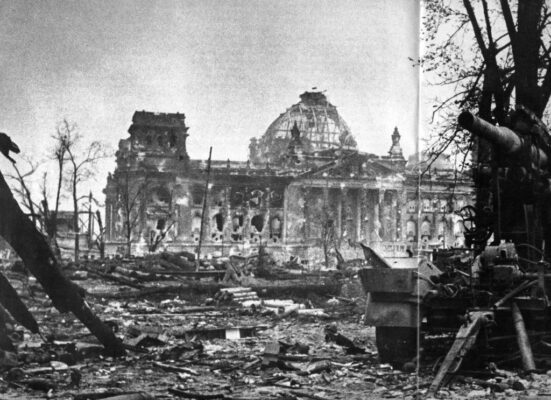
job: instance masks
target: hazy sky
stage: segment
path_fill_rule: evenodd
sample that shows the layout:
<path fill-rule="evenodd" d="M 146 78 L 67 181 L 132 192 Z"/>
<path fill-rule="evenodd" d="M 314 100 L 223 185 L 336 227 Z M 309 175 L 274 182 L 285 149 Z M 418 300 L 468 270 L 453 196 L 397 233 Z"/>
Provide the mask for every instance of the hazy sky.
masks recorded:
<path fill-rule="evenodd" d="M 125 138 L 135 110 L 185 113 L 190 130 L 188 149 L 192 158 L 206 158 L 211 144 L 215 158 L 247 159 L 249 138 L 261 135 L 277 116 L 299 100 L 298 95 L 313 87 L 323 90 L 349 125 L 362 151 L 386 154 L 394 126 L 399 126 L 406 155 L 413 153 L 416 134 L 418 71 L 407 58 L 418 55 L 418 0 L 253 1 L 185 1 L 50 1 L 0 0 L 0 28 L 1 52 L 0 95 L 2 107 L 0 131 L 6 132 L 17 142 L 24 153 L 40 157 L 49 146 L 49 139 L 58 121 L 65 117 L 77 122 L 87 140 L 102 139 L 115 150 L 120 139 Z M 100 186 L 104 185 L 106 171 L 114 169 L 114 160 L 102 164 Z"/>

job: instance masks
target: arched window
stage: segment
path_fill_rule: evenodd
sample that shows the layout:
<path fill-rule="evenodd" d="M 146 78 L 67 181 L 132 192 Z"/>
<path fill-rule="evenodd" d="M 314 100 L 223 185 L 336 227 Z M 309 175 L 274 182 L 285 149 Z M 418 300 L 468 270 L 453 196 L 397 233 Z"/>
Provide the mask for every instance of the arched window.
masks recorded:
<path fill-rule="evenodd" d="M 234 214 L 232 218 L 231 224 L 232 228 L 231 237 L 232 241 L 239 241 L 243 240 L 243 235 L 242 237 L 243 229 L 243 225 L 244 219 L 242 214 Z"/>
<path fill-rule="evenodd" d="M 223 214 L 219 213 L 218 213 L 214 215 L 213 219 L 214 225 L 219 232 L 221 232 L 223 231 L 225 219 Z"/>
<path fill-rule="evenodd" d="M 177 142 L 176 135 L 174 132 L 171 132 L 169 135 L 168 144 L 169 142 L 169 147 L 173 148 L 174 147 L 176 146 L 176 140 Z"/>
<path fill-rule="evenodd" d="M 192 232 L 196 232 L 195 231 L 199 232 L 201 228 L 201 215 L 199 214 L 195 214 L 192 219 L 191 228 Z"/>
<path fill-rule="evenodd" d="M 421 227 L 421 236 L 426 236 L 430 237 L 431 235 L 431 222 L 426 219 L 422 222 Z"/>
<path fill-rule="evenodd" d="M 438 221 L 437 227 L 436 232 L 437 230 L 437 236 L 444 236 L 446 235 L 448 230 L 447 223 L 445 219 L 440 219 L 442 220 Z"/>
<path fill-rule="evenodd" d="M 430 212 L 432 211 L 431 204 L 431 200 L 426 198 L 422 200 L 422 211 L 425 212 Z"/>
<path fill-rule="evenodd" d="M 407 221 L 406 226 L 406 235 L 408 238 L 413 237 L 411 238 L 415 238 L 417 234 L 417 224 L 411 219 Z"/>
<path fill-rule="evenodd" d="M 263 230 L 264 224 L 264 216 L 261 214 L 259 214 L 252 217 L 251 221 L 251 225 L 256 228 L 257 231 L 260 232 Z"/>
<path fill-rule="evenodd" d="M 273 238 L 281 238 L 281 220 L 279 216 L 276 216 L 272 218 L 270 225 L 270 237 Z"/>

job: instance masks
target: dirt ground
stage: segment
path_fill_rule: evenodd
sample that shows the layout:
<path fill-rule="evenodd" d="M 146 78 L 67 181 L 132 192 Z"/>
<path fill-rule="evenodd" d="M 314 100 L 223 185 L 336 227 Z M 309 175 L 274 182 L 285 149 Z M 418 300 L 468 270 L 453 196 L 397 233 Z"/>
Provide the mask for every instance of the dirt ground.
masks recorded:
<path fill-rule="evenodd" d="M 0 399 L 97 399 L 126 394 L 128 400 L 152 398 L 241 399 L 316 399 L 423 398 L 434 374 L 429 365 L 419 371 L 400 371 L 378 362 L 374 328 L 362 324 L 365 301 L 357 280 L 349 278 L 336 296 L 316 292 L 280 290 L 286 297 L 275 296 L 279 291 L 257 290 L 262 299 L 292 300 L 303 307 L 321 310 L 320 315 L 284 315 L 259 305 L 245 307 L 235 301 L 215 302 L 212 295 L 218 289 L 218 285 L 205 293 L 187 290 L 182 280 L 155 281 L 140 290 L 86 275 L 80 276 L 78 282 L 87 292 L 87 300 L 95 312 L 114 329 L 127 347 L 127 356 L 115 359 L 104 356 L 102 347 L 83 325 L 70 314 L 59 314 L 34 281 L 21 274 L 10 272 L 6 274 L 39 323 L 42 335 L 34 335 L 15 324 L 11 335 L 17 345 L 16 357 L 5 352 L 1 360 Z M 455 382 L 437 392 L 438 398 L 514 398 L 551 393 L 551 380 L 544 372 L 522 378 L 513 372 L 508 376 L 491 378 L 489 382 L 503 382 L 504 391 L 499 392 L 472 382 Z M 326 335 L 328 326 L 351 341 L 347 344 L 338 344 Z M 209 286 L 210 282 L 195 281 L 194 287 Z M 174 288 L 164 292 L 163 287 Z"/>

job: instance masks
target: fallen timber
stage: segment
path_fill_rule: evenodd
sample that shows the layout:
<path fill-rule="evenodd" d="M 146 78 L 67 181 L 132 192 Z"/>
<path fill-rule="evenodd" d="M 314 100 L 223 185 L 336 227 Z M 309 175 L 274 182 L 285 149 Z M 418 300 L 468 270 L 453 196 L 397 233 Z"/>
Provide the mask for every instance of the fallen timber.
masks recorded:
<path fill-rule="evenodd" d="M 228 287 L 227 285 L 216 282 L 204 282 L 192 281 L 176 285 L 168 285 L 156 287 L 148 287 L 137 290 L 130 290 L 118 292 L 110 291 L 88 291 L 89 295 L 96 298 L 115 299 L 120 299 L 141 298 L 147 296 L 161 297 L 170 295 L 189 296 L 197 294 L 205 294 L 213 297 L 220 290 Z M 329 283 L 297 283 L 286 281 L 286 284 L 274 285 L 275 284 L 259 285 L 249 285 L 262 297 L 274 297 L 291 296 L 295 294 L 299 294 L 303 296 L 308 293 L 323 295 L 338 295 L 341 285 L 339 282 Z"/>
<path fill-rule="evenodd" d="M 0 218 L 0 234 L 12 247 L 21 258 L 26 267 L 36 278 L 50 298 L 56 308 L 63 312 L 71 311 L 98 339 L 105 347 L 106 352 L 113 356 L 120 356 L 126 353 L 123 344 L 114 334 L 112 330 L 97 317 L 86 303 L 78 287 L 62 274 L 57 260 L 43 235 L 39 232 L 31 221 L 22 211 L 13 196 L 2 174 L 0 173 Z"/>
<path fill-rule="evenodd" d="M 17 293 L 3 273 L 0 273 L 0 303 L 11 315 L 16 321 L 33 333 L 39 333 L 39 328 L 37 323 L 33 316 L 29 311 L 24 303 L 20 299 Z"/>

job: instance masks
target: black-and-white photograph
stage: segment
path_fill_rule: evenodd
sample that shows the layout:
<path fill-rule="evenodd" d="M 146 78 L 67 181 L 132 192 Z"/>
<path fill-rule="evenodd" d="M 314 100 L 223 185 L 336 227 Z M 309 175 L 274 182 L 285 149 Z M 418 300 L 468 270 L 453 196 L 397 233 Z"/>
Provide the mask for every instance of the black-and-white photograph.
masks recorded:
<path fill-rule="evenodd" d="M 0 0 L 0 85 L 0 399 L 133 400 L 164 399 L 286 400 L 377 399 L 551 399 L 551 304 L 546 287 L 551 284 L 551 146 L 549 100 L 551 93 L 551 1 L 547 0 L 135 0 Z"/>

